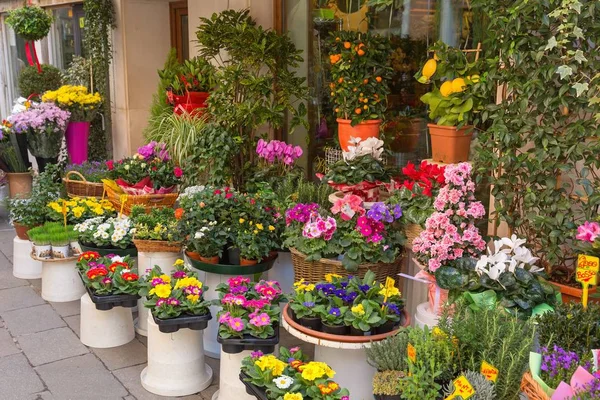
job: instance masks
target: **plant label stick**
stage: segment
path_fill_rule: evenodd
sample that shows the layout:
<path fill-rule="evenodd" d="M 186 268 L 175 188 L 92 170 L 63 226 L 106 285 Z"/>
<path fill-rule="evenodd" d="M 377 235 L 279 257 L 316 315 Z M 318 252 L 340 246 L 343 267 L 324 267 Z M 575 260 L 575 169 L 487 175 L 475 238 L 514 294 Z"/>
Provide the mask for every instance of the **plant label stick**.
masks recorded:
<path fill-rule="evenodd" d="M 451 400 L 459 396 L 464 400 L 465 400 L 471 397 L 475 394 L 475 390 L 465 376 L 461 375 L 453 381 L 454 387 L 455 389 L 453 393 L 444 400 Z"/>
<path fill-rule="evenodd" d="M 499 372 L 499 370 L 492 365 L 486 361 L 484 361 L 486 360 L 482 361 L 481 369 L 481 373 L 486 379 L 495 383 L 497 380 Z"/>
<path fill-rule="evenodd" d="M 123 211 L 125 204 L 127 200 L 127 196 L 128 195 L 124 194 L 120 196 L 121 205 L 120 214 L 119 212 L 119 217 L 122 217 L 123 213 Z"/>
<path fill-rule="evenodd" d="M 64 223 L 65 229 L 67 225 L 67 209 L 66 202 L 63 198 L 62 205 L 62 211 Z"/>
<path fill-rule="evenodd" d="M 576 276 L 576 281 L 582 284 L 583 288 L 582 301 L 584 308 L 587 308 L 589 287 L 591 285 L 597 285 L 597 279 L 600 263 L 600 259 L 597 257 L 580 254 L 577 261 Z"/>

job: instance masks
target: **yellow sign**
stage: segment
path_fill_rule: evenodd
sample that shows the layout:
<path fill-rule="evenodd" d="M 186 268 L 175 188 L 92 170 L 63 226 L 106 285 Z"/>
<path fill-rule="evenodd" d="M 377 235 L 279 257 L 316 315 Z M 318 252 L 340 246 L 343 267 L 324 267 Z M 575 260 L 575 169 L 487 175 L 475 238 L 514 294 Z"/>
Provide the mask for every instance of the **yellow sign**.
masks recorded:
<path fill-rule="evenodd" d="M 471 397 L 475 394 L 475 390 L 465 376 L 461 375 L 453 381 L 454 387 L 455 389 L 453 393 L 444 400 L 450 400 L 455 398 L 459 396 L 464 400 L 465 400 Z"/>
<path fill-rule="evenodd" d="M 407 348 L 407 352 L 409 360 L 411 360 L 411 362 L 416 363 L 416 348 L 410 343 L 408 343 Z"/>
<path fill-rule="evenodd" d="M 124 207 L 126 202 L 127 202 L 127 194 L 124 194 L 120 195 L 121 206 L 119 216 L 120 217 L 122 216 Z"/>
<path fill-rule="evenodd" d="M 481 367 L 481 373 L 486 379 L 495 383 L 497 380 L 499 372 L 499 370 L 492 365 L 485 361 L 483 361 Z"/>
<path fill-rule="evenodd" d="M 589 289 L 589 285 L 597 285 L 597 278 L 600 265 L 600 259 L 597 257 L 580 254 L 578 257 L 576 272 L 576 281 L 581 283 L 583 287 L 582 301 L 582 305 L 587 308 Z"/>
<path fill-rule="evenodd" d="M 64 225 L 66 229 L 67 223 L 67 211 L 66 200 L 63 199 L 62 206 L 62 212 L 64 220 Z"/>
<path fill-rule="evenodd" d="M 85 24 L 85 18 L 83 17 L 79 17 L 79 26 L 82 30 L 84 28 Z"/>

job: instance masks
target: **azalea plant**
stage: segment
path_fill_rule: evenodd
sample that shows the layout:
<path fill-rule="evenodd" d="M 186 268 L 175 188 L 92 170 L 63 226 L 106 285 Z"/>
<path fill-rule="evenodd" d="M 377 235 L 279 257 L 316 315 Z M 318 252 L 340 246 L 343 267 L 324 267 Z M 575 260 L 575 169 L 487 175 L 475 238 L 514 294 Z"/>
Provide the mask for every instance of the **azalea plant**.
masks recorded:
<path fill-rule="evenodd" d="M 594 256 L 600 256 L 600 223 L 593 221 L 585 221 L 584 224 L 577 227 L 576 241 L 576 246 L 580 252 L 582 254 Z"/>
<path fill-rule="evenodd" d="M 264 355 L 261 351 L 254 352 L 243 360 L 241 369 L 246 381 L 264 390 L 267 400 L 300 400 L 304 399 L 331 400 L 350 400 L 348 389 L 341 388 L 333 379 L 335 372 L 326 363 L 310 361 L 298 347 L 288 349 L 280 346 L 278 358 L 274 355 Z"/>
<path fill-rule="evenodd" d="M 216 291 L 220 294 L 217 302 L 223 309 L 218 313 L 219 331 L 219 336 L 224 339 L 237 337 L 241 338 L 245 335 L 263 339 L 274 336 L 274 328 L 279 322 L 280 314 L 279 303 L 285 299 L 278 282 L 270 281 L 251 282 L 250 278 L 239 276 L 230 278 L 227 282 L 217 286 Z"/>
<path fill-rule="evenodd" d="M 145 307 L 149 308 L 154 316 L 160 319 L 169 319 L 188 314 L 193 315 L 205 315 L 210 314 L 209 306 L 211 302 L 204 299 L 204 294 L 208 288 L 198 278 L 197 273 L 186 268 L 183 260 L 179 259 L 174 263 L 175 269 L 170 275 L 165 274 L 159 266 L 155 266 L 148 274 L 141 279 L 140 295 L 147 298 L 144 304 Z"/>
<path fill-rule="evenodd" d="M 81 122 L 93 120 L 102 102 L 102 98 L 98 92 L 94 93 L 89 93 L 87 87 L 81 86 L 63 85 L 57 90 L 45 92 L 42 97 L 42 101 L 56 104 L 60 108 L 69 112 L 73 121 Z"/>
<path fill-rule="evenodd" d="M 79 242 L 90 247 L 107 248 L 119 248 L 123 249 L 133 247 L 133 237 L 136 231 L 131 220 L 125 216 L 119 216 L 117 217 L 97 217 L 89 219 L 75 226 L 74 230 L 79 233 Z"/>
<path fill-rule="evenodd" d="M 116 211 L 110 201 L 93 198 L 86 198 L 75 197 L 68 199 L 58 199 L 48 203 L 48 218 L 54 221 L 63 221 L 64 217 L 63 211 L 66 212 L 67 222 L 73 224 L 79 224 L 89 219 L 99 217 L 112 217 L 116 216 Z"/>
<path fill-rule="evenodd" d="M 115 255 L 100 256 L 97 252 L 90 251 L 82 253 L 79 257 L 76 265 L 86 286 L 90 288 L 96 295 L 115 295 L 120 294 L 137 295 L 139 288 L 139 277 L 135 268 L 133 259 L 130 256 L 122 257 Z"/>

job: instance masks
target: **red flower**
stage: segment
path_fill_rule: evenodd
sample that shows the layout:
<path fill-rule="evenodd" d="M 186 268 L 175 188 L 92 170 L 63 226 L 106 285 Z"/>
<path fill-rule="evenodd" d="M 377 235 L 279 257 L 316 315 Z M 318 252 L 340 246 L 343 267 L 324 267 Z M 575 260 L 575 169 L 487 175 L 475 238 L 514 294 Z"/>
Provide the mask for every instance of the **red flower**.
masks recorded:
<path fill-rule="evenodd" d="M 154 165 L 152 168 L 153 171 L 156 171 L 157 169 L 156 165 L 155 167 Z"/>
<path fill-rule="evenodd" d="M 87 260 L 94 260 L 100 258 L 100 254 L 98 252 L 92 251 L 88 251 L 83 253 L 79 256 L 78 261 Z"/>
<path fill-rule="evenodd" d="M 180 220 L 184 214 L 184 209 L 182 208 L 177 208 L 174 213 L 175 218 L 178 220 Z"/>
<path fill-rule="evenodd" d="M 231 199 L 229 198 L 233 197 L 233 193 L 227 193 L 225 196 L 226 199 Z"/>
<path fill-rule="evenodd" d="M 87 271 L 87 277 L 91 280 L 93 280 L 98 277 L 106 276 L 109 272 L 104 268 L 100 267 L 96 267 L 91 269 Z"/>
<path fill-rule="evenodd" d="M 106 164 L 108 168 L 108 170 L 113 170 L 114 168 L 114 161 L 112 160 L 108 160 L 107 162 L 106 160 Z"/>
<path fill-rule="evenodd" d="M 219 195 L 223 192 L 219 189 L 216 189 L 213 193 L 213 194 L 218 195 Z"/>
<path fill-rule="evenodd" d="M 230 187 L 226 187 L 225 186 L 224 191 L 227 193 L 231 190 Z"/>
<path fill-rule="evenodd" d="M 128 272 L 123 274 L 122 275 L 123 279 L 127 281 L 136 281 L 140 278 L 139 277 L 137 274 Z"/>
<path fill-rule="evenodd" d="M 250 202 L 253 206 L 256 202 L 257 201 L 253 198 L 252 199 L 251 197 Z"/>
<path fill-rule="evenodd" d="M 183 170 L 178 166 L 177 165 L 174 169 L 174 174 L 176 178 L 181 178 L 183 174 Z"/>
<path fill-rule="evenodd" d="M 115 272 L 116 268 L 121 267 L 125 268 L 129 268 L 129 266 L 127 263 L 121 262 L 113 262 L 109 267 L 110 272 Z"/>

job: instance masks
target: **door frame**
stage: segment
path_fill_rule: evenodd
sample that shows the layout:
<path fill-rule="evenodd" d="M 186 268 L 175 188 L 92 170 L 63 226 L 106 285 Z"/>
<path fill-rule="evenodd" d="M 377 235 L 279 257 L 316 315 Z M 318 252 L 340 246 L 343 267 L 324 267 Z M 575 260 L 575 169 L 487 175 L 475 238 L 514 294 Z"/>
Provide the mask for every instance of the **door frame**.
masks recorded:
<path fill-rule="evenodd" d="M 180 22 L 182 16 L 188 16 L 188 4 L 187 0 L 179 0 L 181 1 L 170 2 L 169 5 L 170 20 L 171 42 L 171 47 L 176 49 L 179 62 L 183 62 L 183 45 L 182 38 L 180 34 L 181 30 L 181 26 Z"/>

